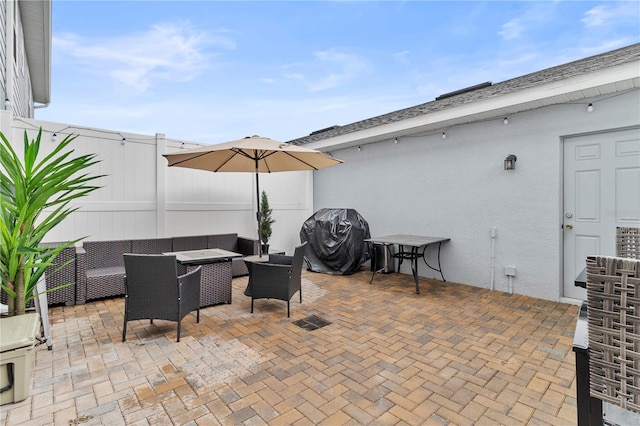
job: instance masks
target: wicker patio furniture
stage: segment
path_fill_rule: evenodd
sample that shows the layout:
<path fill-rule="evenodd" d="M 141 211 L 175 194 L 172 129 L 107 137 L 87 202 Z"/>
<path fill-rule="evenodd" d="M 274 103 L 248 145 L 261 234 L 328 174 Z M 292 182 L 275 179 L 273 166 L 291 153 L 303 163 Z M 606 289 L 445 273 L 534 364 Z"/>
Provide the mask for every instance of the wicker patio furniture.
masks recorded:
<path fill-rule="evenodd" d="M 196 317 L 198 324 L 200 317 L 200 287 L 201 271 L 199 267 L 184 275 L 178 276 L 177 271 L 177 261 L 175 256 L 150 254 L 124 254 L 124 260 L 126 273 L 125 280 L 125 310 L 122 337 L 122 341 L 126 342 L 127 321 L 150 319 L 152 324 L 154 319 L 158 319 L 177 322 L 177 341 L 180 342 L 181 328 L 181 320 L 192 311 L 196 310 Z"/>
<path fill-rule="evenodd" d="M 124 295 L 124 268 L 123 253 L 142 254 L 161 254 L 167 252 L 218 248 L 239 253 L 246 256 L 258 254 L 258 240 L 242 237 L 234 233 L 224 234 L 126 240 L 106 241 L 84 241 L 83 246 L 77 249 L 76 260 L 74 267 L 76 272 L 74 293 L 75 292 L 75 304 L 83 304 L 89 300 L 110 297 L 116 297 Z M 220 266 L 214 271 L 207 271 L 204 267 L 202 274 L 208 276 L 215 274 L 229 276 L 229 284 L 232 277 L 247 275 L 248 272 L 242 258 L 232 260 L 230 265 Z M 231 298 L 230 293 L 217 298 L 212 301 L 201 300 L 210 304 L 221 303 L 230 303 Z M 178 273 L 185 273 L 184 269 Z"/>
<path fill-rule="evenodd" d="M 616 227 L 616 252 L 618 257 L 623 257 L 640 259 L 640 228 L 634 227 Z"/>
<path fill-rule="evenodd" d="M 587 259 L 587 290 L 589 345 L 589 361 L 590 393 L 592 397 L 617 405 L 640 414 L 640 260 L 616 257 L 590 256 Z"/>
<path fill-rule="evenodd" d="M 173 237 L 173 246 L 172 250 L 166 250 L 163 252 L 197 250 L 211 248 L 216 248 L 230 251 L 240 253 L 246 256 L 258 254 L 259 250 L 258 240 L 247 238 L 234 233 L 228 234 L 216 234 L 205 236 L 189 236 Z M 248 271 L 242 258 L 232 259 L 232 277 L 246 276 Z"/>
<path fill-rule="evenodd" d="M 300 300 L 302 304 L 301 276 L 304 254 L 307 247 L 307 241 L 301 245 L 296 247 L 293 256 L 278 255 L 272 254 L 267 262 L 256 262 L 250 263 L 250 272 L 249 283 L 245 294 L 251 297 L 251 313 L 253 313 L 254 305 L 254 300 L 263 298 L 281 300 L 287 302 L 287 317 L 290 317 L 290 300 L 296 292 L 299 292 Z"/>

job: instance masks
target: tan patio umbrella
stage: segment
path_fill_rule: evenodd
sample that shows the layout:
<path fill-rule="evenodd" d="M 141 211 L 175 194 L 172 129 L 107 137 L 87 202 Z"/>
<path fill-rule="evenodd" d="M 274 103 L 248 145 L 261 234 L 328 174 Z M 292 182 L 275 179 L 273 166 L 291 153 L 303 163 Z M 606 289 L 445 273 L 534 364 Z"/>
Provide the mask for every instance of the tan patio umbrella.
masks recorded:
<path fill-rule="evenodd" d="M 261 246 L 261 238 L 259 230 L 260 220 L 260 204 L 259 173 L 267 173 L 287 171 L 317 170 L 344 162 L 333 158 L 319 151 L 295 145 L 280 142 L 263 137 L 251 136 L 238 140 L 215 145 L 205 146 L 163 155 L 168 161 L 168 166 L 190 168 L 218 172 L 254 172 L 256 176 L 257 214 L 259 242 Z"/>

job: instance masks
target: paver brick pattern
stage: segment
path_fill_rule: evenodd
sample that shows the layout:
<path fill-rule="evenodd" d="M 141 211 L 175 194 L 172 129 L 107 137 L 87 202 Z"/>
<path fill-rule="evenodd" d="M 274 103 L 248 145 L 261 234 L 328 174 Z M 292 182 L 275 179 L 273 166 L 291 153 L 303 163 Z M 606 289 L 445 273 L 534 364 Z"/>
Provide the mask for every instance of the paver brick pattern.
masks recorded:
<path fill-rule="evenodd" d="M 295 294 L 291 303 L 291 318 L 286 318 L 286 304 L 276 300 L 256 300 L 254 314 L 250 314 L 250 299 L 242 294 L 248 279 L 234 278 L 232 304 L 214 306 L 201 310 L 201 323 L 195 323 L 195 313 L 184 318 L 181 342 L 176 342 L 176 323 L 156 320 L 129 322 L 126 344 L 121 342 L 124 298 L 107 299 L 71 307 L 53 307 L 49 312 L 52 325 L 53 351 L 38 347 L 29 397 L 25 401 L 0 407 L 2 425 L 265 425 L 464 425 L 576 425 L 575 360 L 572 345 L 578 307 L 468 286 L 421 278 L 421 294 L 415 294 L 412 276 L 400 274 L 378 275 L 370 285 L 370 272 L 363 270 L 347 277 L 303 272 L 303 304 Z M 309 332 L 292 322 L 315 314 L 332 324 Z"/>

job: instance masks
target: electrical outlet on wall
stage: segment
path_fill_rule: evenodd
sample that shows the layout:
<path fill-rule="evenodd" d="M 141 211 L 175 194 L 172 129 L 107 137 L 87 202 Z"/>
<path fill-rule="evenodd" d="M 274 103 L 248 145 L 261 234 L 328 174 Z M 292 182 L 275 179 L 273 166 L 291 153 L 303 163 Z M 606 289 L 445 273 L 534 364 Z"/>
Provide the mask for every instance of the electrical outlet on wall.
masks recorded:
<path fill-rule="evenodd" d="M 514 266 L 505 266 L 504 270 L 504 274 L 507 276 L 515 277 L 516 275 L 516 267 Z"/>

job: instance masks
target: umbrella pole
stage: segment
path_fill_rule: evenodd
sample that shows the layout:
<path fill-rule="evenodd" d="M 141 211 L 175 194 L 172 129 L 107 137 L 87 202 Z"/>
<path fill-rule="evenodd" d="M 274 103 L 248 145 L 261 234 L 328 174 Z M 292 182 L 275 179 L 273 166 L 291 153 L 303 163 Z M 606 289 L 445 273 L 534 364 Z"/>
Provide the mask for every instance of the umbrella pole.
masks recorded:
<path fill-rule="evenodd" d="M 257 212 L 256 216 L 258 225 L 258 231 L 259 251 L 259 257 L 262 257 L 262 245 L 260 225 L 261 212 L 260 211 L 260 198 L 259 181 L 258 166 L 258 162 L 257 157 L 255 161 L 256 169 L 256 174 L 255 172 L 256 180 L 256 192 L 257 198 L 256 196 L 257 206 Z"/>

